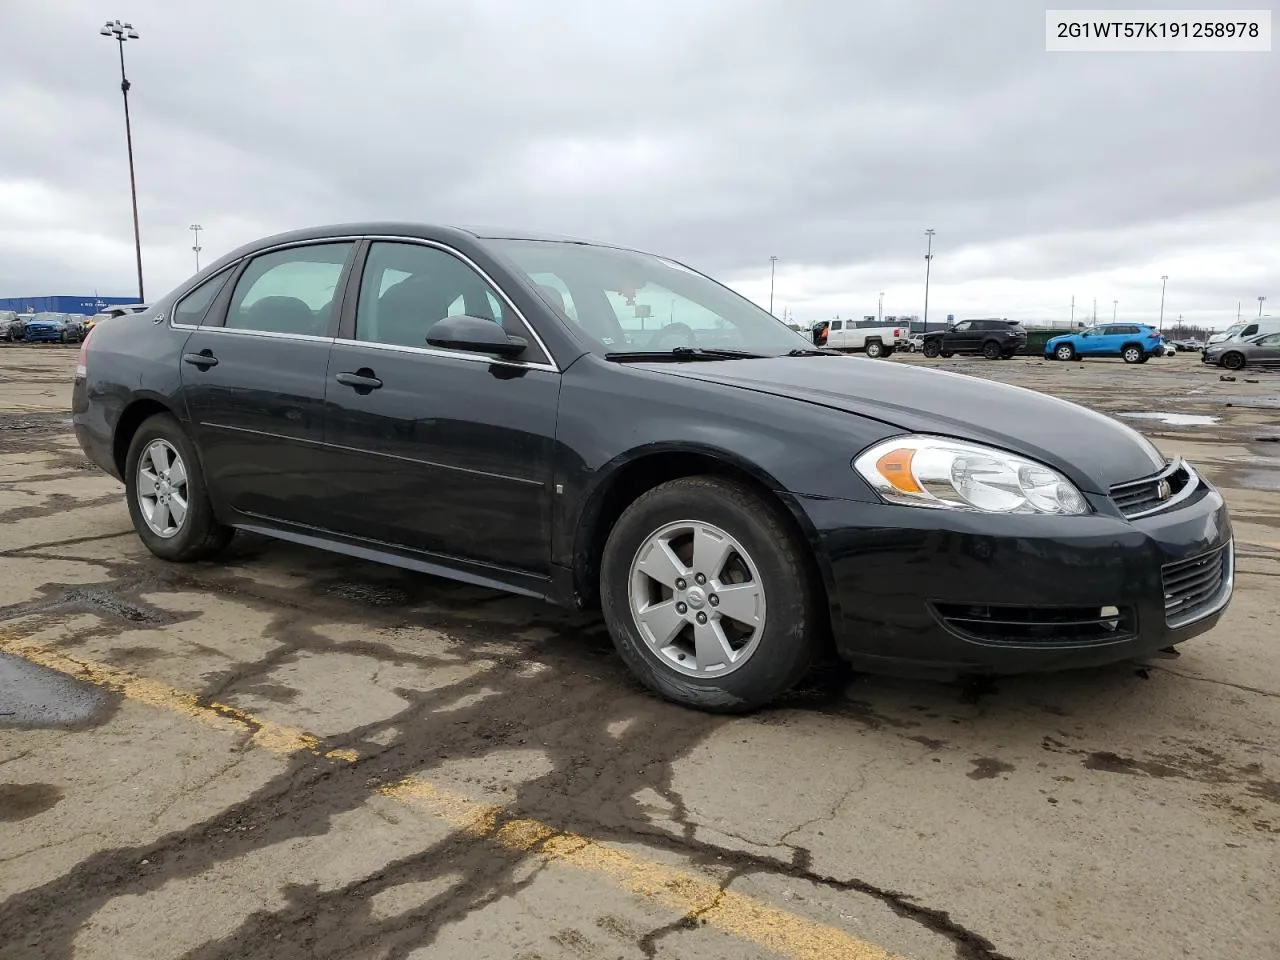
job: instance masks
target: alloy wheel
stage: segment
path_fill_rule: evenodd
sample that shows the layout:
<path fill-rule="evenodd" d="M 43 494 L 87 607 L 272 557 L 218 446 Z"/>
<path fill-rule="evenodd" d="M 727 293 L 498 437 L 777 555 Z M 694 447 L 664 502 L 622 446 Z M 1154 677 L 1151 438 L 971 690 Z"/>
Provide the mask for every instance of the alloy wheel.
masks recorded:
<path fill-rule="evenodd" d="M 756 565 L 741 544 L 727 532 L 708 522 L 689 520 L 667 524 L 646 538 L 630 563 L 628 596 L 631 612 L 642 639 L 665 666 L 686 675 L 703 678 L 722 676 L 742 667 L 755 652 L 765 626 L 766 602 L 765 589 Z"/>
<path fill-rule="evenodd" d="M 145 521 L 153 533 L 166 539 L 176 536 L 181 530 L 186 518 L 189 500 L 188 477 L 185 465 L 176 448 L 165 439 L 155 439 L 144 448 L 138 462 L 135 485 L 137 501 Z"/>

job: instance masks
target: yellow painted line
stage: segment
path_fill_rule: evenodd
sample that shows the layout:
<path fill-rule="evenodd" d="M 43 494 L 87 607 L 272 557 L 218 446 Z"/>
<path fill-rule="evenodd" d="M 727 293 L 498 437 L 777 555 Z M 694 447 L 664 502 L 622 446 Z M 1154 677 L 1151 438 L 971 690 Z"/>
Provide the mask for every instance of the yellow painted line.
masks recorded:
<path fill-rule="evenodd" d="M 410 777 L 378 787 L 378 793 L 440 819 L 456 829 L 507 849 L 571 867 L 608 880 L 630 893 L 697 918 L 701 923 L 796 960 L 903 960 L 879 946 L 822 923 L 780 910 L 739 892 L 725 891 L 708 878 L 527 819 L 505 819 L 503 805 L 487 804 L 439 788 L 422 778 Z M 117 693 L 130 700 L 181 715 L 224 732 L 249 733 L 251 744 L 276 754 L 290 755 L 305 751 L 335 762 L 355 763 L 360 757 L 354 750 L 342 748 L 325 751 L 318 737 L 301 730 L 268 721 L 223 703 L 202 704 L 196 694 L 110 666 L 0 633 L 0 650 Z"/>

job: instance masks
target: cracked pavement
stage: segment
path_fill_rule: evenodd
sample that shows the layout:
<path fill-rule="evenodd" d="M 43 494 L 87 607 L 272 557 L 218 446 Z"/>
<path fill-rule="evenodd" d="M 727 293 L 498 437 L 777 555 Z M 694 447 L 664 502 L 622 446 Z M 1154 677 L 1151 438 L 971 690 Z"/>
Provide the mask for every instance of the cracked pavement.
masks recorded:
<path fill-rule="evenodd" d="M 1164 451 L 1188 456 L 1225 491 L 1238 535 L 1238 593 L 1223 623 L 1170 660 L 969 685 L 891 680 L 833 670 L 813 677 L 782 704 L 747 718 L 706 717 L 650 698 L 622 670 L 597 617 L 243 535 L 220 563 L 173 566 L 151 558 L 132 532 L 120 485 L 84 461 L 66 422 L 74 348 L 0 347 L 0 958 L 518 958 L 525 959 L 793 957 L 1063 960 L 1118 956 L 1159 960 L 1195 954 L 1267 960 L 1280 942 L 1280 495 L 1280 377 L 1225 384 L 1190 355 L 1145 364 L 948 361 L 937 365 L 1041 389 L 1110 413 L 1175 410 L 1221 417 L 1212 427 L 1137 423 Z"/>

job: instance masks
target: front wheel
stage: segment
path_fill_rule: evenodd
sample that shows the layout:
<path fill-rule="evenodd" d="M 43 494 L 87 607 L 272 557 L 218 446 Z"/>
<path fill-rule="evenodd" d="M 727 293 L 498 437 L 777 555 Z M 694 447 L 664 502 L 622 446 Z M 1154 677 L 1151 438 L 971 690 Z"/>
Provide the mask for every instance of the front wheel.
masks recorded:
<path fill-rule="evenodd" d="M 1131 345 L 1124 348 L 1122 352 L 1122 358 L 1126 364 L 1136 364 L 1142 362 L 1144 358 L 1143 350 L 1140 347 Z"/>
<path fill-rule="evenodd" d="M 1231 370 L 1241 370 L 1246 364 L 1246 360 L 1243 354 L 1237 351 L 1232 351 L 1223 355 L 1221 362 L 1222 366 Z"/>
<path fill-rule="evenodd" d="M 820 605 L 805 551 L 776 505 L 739 481 L 701 476 L 671 480 L 643 494 L 621 515 L 606 542 L 600 573 L 600 588 L 604 618 L 621 658 L 640 681 L 660 695 L 683 705 L 713 712 L 746 712 L 770 702 L 798 681 L 812 661 L 821 624 Z"/>
<path fill-rule="evenodd" d="M 1070 344 L 1061 344 L 1054 349 L 1054 355 L 1057 360 L 1062 361 L 1073 361 L 1076 357 L 1076 352 L 1074 347 Z"/>
<path fill-rule="evenodd" d="M 941 351 L 940 344 L 935 340 L 929 340 L 924 343 L 921 349 L 923 355 L 927 358 L 935 358 L 939 356 Z"/>
<path fill-rule="evenodd" d="M 126 461 L 126 485 L 128 505 L 135 529 L 145 545 L 156 557 L 177 562 L 188 562 L 208 558 L 223 548 L 232 538 L 233 530 L 217 522 L 203 483 L 194 446 L 175 418 L 168 414 L 157 414 L 145 421 L 132 438 Z"/>

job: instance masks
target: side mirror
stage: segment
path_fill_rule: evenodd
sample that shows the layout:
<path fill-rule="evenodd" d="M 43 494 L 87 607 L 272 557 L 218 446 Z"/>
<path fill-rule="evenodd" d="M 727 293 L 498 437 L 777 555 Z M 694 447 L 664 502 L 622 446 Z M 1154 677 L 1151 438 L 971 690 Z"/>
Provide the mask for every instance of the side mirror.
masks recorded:
<path fill-rule="evenodd" d="M 500 323 L 493 320 L 465 315 L 456 315 L 443 318 L 434 324 L 427 332 L 426 342 L 431 346 L 440 348 L 492 354 L 506 358 L 516 358 L 528 348 L 528 341 L 520 337 L 509 335 Z"/>

